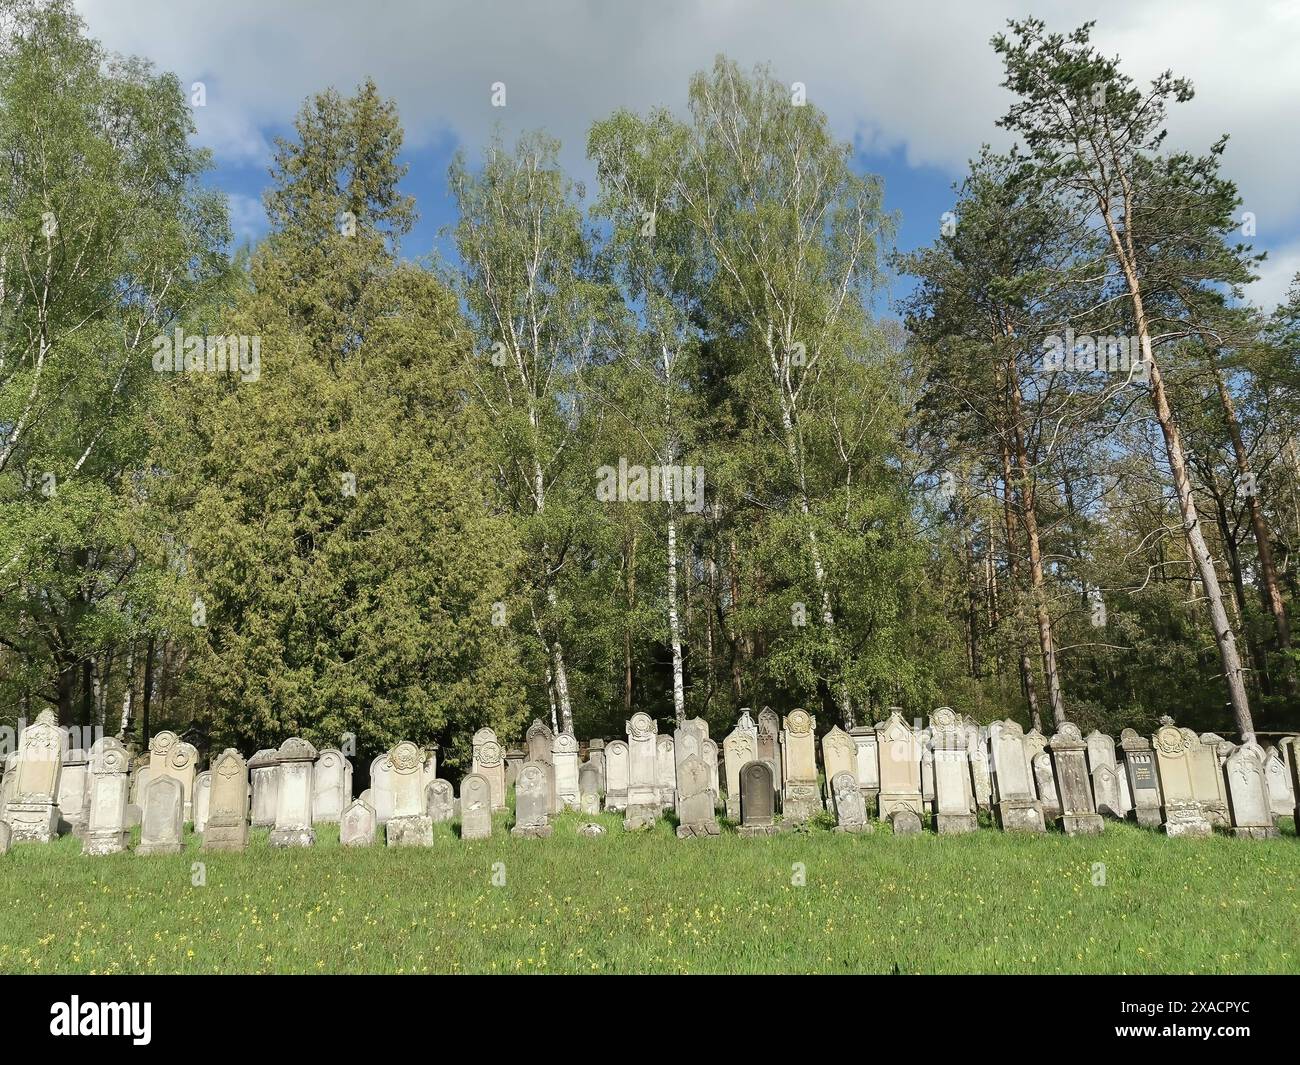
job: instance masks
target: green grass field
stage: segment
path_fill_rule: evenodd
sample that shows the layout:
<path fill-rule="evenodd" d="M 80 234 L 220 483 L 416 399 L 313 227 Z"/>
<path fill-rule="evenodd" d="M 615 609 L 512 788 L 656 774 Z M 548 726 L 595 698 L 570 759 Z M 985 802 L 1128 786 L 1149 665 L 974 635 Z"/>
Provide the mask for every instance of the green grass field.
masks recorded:
<path fill-rule="evenodd" d="M 511 816 L 499 815 L 492 841 L 462 842 L 451 825 L 439 825 L 433 849 L 342 849 L 334 826 L 319 826 L 316 848 L 273 851 L 258 831 L 245 854 L 201 854 L 194 836 L 182 856 L 84 858 L 71 836 L 47 846 L 19 844 L 0 860 L 0 973 L 438 972 L 902 972 L 1126 972 L 1300 972 L 1300 844 L 1288 819 L 1279 840 L 1171 840 L 1151 831 L 1110 823 L 1099 838 L 1013 837 L 987 828 L 967 837 L 893 837 L 886 827 L 869 836 L 847 836 L 818 827 L 768 838 L 741 838 L 727 828 L 719 839 L 678 841 L 666 820 L 648 833 L 624 833 L 618 816 L 565 814 L 549 840 L 514 840 L 505 832 Z M 579 838 L 575 829 L 589 819 L 607 825 L 605 837 Z M 203 862 L 206 885 L 194 886 L 194 862 Z M 1105 863 L 1105 885 L 1095 885 L 1096 863 Z M 794 884 L 799 862 L 807 882 Z"/>

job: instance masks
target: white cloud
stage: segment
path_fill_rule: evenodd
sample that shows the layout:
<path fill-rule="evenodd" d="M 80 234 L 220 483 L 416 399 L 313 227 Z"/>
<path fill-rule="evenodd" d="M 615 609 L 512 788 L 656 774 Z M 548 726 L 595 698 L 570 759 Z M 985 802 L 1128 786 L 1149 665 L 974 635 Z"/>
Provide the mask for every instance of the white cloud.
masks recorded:
<path fill-rule="evenodd" d="M 254 243 L 267 233 L 269 226 L 264 207 L 260 199 L 237 193 L 228 193 L 229 218 L 235 244 Z"/>
<path fill-rule="evenodd" d="M 1259 279 L 1246 287 L 1245 294 L 1247 300 L 1266 311 L 1272 311 L 1286 296 L 1292 284 L 1300 273 L 1300 240 L 1270 252 L 1264 262 L 1258 267 Z"/>
<path fill-rule="evenodd" d="M 204 142 L 235 160 L 264 159 L 266 126 L 289 121 L 305 96 L 329 84 L 349 89 L 368 74 L 397 99 L 411 144 L 422 144 L 450 133 L 471 146 L 481 145 L 498 119 L 508 132 L 542 125 L 564 141 L 566 163 L 580 167 L 588 126 L 617 107 L 684 106 L 688 77 L 722 51 L 744 64 L 769 59 L 782 80 L 801 80 L 841 133 L 871 147 L 902 150 L 909 163 L 935 165 L 957 175 L 982 142 L 1001 140 L 993 121 L 1006 109 L 999 64 L 987 40 L 1025 10 L 1024 0 L 970 2 L 826 0 L 805 4 L 764 0 L 668 0 L 657 2 L 450 0 L 446 2 L 321 0 L 309 6 L 268 4 L 263 0 L 133 0 L 129 19 L 115 0 L 79 0 L 92 32 L 116 50 L 145 54 L 189 82 L 208 81 L 208 107 L 197 115 Z M 1197 82 L 1198 98 L 1175 111 L 1173 142 L 1203 148 L 1225 130 L 1233 134 L 1225 166 L 1259 219 L 1262 244 L 1300 220 L 1300 138 L 1295 135 L 1294 107 L 1300 95 L 1300 9 L 1284 0 L 1241 7 L 1216 0 L 1090 0 L 1049 0 L 1033 5 L 1052 28 L 1067 30 L 1088 19 L 1099 20 L 1093 37 L 1104 50 L 1124 56 L 1126 71 L 1143 82 L 1169 66 Z M 507 83 L 508 107 L 489 107 L 489 85 Z"/>

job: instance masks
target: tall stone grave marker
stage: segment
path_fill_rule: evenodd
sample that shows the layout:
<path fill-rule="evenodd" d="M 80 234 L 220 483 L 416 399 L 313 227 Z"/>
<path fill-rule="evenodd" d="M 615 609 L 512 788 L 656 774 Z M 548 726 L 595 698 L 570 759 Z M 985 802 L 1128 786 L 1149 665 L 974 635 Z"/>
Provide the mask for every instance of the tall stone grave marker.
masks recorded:
<path fill-rule="evenodd" d="M 209 770 L 197 774 L 195 778 L 192 804 L 193 830 L 195 834 L 202 835 L 209 816 L 211 795 L 211 774 Z"/>
<path fill-rule="evenodd" d="M 115 738 L 107 737 L 97 741 L 90 751 L 90 799 L 87 812 L 87 823 L 82 845 L 82 854 L 99 855 L 118 853 L 126 849 L 127 833 L 126 811 L 129 795 L 129 755 L 125 747 Z"/>
<path fill-rule="evenodd" d="M 163 774 L 149 781 L 146 792 L 141 827 L 141 841 L 135 851 L 137 855 L 176 854 L 183 850 L 182 836 L 183 824 L 183 787 L 179 778 L 168 774 Z"/>
<path fill-rule="evenodd" d="M 1156 761 L 1163 801 L 1163 827 L 1167 835 L 1202 837 L 1211 835 L 1212 829 L 1198 797 L 1193 775 L 1193 757 L 1191 740 L 1196 737 L 1181 730 L 1167 716 L 1161 718 L 1161 725 L 1153 739 Z"/>
<path fill-rule="evenodd" d="M 992 757 L 994 800 L 993 811 L 997 822 L 1002 831 L 1040 833 L 1047 831 L 1041 802 L 1036 796 L 1022 728 L 1019 724 L 1009 719 L 990 727 L 990 745 Z"/>
<path fill-rule="evenodd" d="M 1111 737 L 1094 730 L 1086 738 L 1088 765 L 1097 812 L 1101 815 L 1116 818 L 1124 818 L 1124 809 L 1120 794 L 1118 765 L 1115 756 L 1115 744 Z"/>
<path fill-rule="evenodd" d="M 1264 750 L 1264 771 L 1270 798 L 1271 811 L 1276 816 L 1291 816 L 1296 804 L 1291 788 L 1285 761 L 1277 748 L 1269 747 Z M 1296 827 L 1300 832 L 1300 824 Z"/>
<path fill-rule="evenodd" d="M 766 707 L 758 714 L 758 725 L 759 760 L 768 761 L 772 767 L 774 784 L 778 792 L 784 787 L 784 772 L 782 763 L 780 737 L 781 725 L 779 716 L 770 707 Z"/>
<path fill-rule="evenodd" d="M 273 847 L 296 847 L 314 845 L 316 837 L 312 822 L 313 773 L 318 750 L 304 738 L 291 737 L 283 742 L 277 752 L 279 772 L 276 821 L 268 841 Z"/>
<path fill-rule="evenodd" d="M 552 761 L 554 768 L 554 784 L 558 797 L 558 803 L 553 803 L 556 807 L 577 810 L 580 806 L 580 792 L 578 775 L 579 757 L 579 742 L 573 734 L 562 731 L 554 736 L 552 748 Z"/>
<path fill-rule="evenodd" d="M 1076 724 L 1063 720 L 1048 743 L 1061 806 L 1060 823 L 1067 836 L 1100 834 L 1104 829 L 1104 821 L 1096 811 L 1091 779 L 1087 763 L 1087 744 Z"/>
<path fill-rule="evenodd" d="M 686 838 L 716 836 L 721 833 L 716 819 L 714 797 L 708 768 L 699 756 L 693 754 L 686 758 L 677 769 L 677 798 L 676 813 L 679 821 L 676 831 L 678 839 Z"/>
<path fill-rule="evenodd" d="M 248 810 L 249 770 L 240 753 L 235 748 L 227 748 L 214 760 L 211 771 L 211 793 L 202 849 L 206 851 L 230 851 L 241 852 L 246 848 L 248 832 L 247 816 Z"/>
<path fill-rule="evenodd" d="M 1273 819 L 1266 778 L 1264 751 L 1255 743 L 1247 743 L 1236 748 L 1228 757 L 1226 765 L 1226 777 L 1231 807 L 1233 835 L 1251 838 L 1277 837 L 1279 833 Z"/>
<path fill-rule="evenodd" d="M 1162 822 L 1163 799 L 1160 789 L 1160 781 L 1153 749 L 1149 740 L 1132 729 L 1125 729 L 1121 732 L 1120 747 L 1123 757 L 1122 769 L 1128 782 L 1134 818 L 1139 825 L 1152 828 L 1159 827 Z"/>
<path fill-rule="evenodd" d="M 734 822 L 740 820 L 741 771 L 744 765 L 759 758 L 757 726 L 749 718 L 749 714 L 746 709 L 731 733 L 724 738 L 723 745 L 727 796 L 726 803 L 727 817 Z"/>
<path fill-rule="evenodd" d="M 491 806 L 491 794 L 490 785 L 486 779 L 480 775 L 471 773 L 464 777 L 461 783 L 460 799 L 461 817 L 461 839 L 474 840 L 490 838 L 492 833 Z"/>
<path fill-rule="evenodd" d="M 79 835 L 84 831 L 86 820 L 86 802 L 89 773 L 87 752 L 79 747 L 65 751 L 63 758 L 57 800 L 62 821 L 72 833 Z"/>
<path fill-rule="evenodd" d="M 629 748 L 626 742 L 616 740 L 609 743 L 606 749 L 606 781 L 605 810 L 610 811 L 622 811 L 626 809 L 628 797 L 629 777 Z"/>
<path fill-rule="evenodd" d="M 740 796 L 741 824 L 738 830 L 740 835 L 770 835 L 779 831 L 774 821 L 776 791 L 771 760 L 751 761 L 742 767 L 740 777 Z"/>
<path fill-rule="evenodd" d="M 319 752 L 313 775 L 313 823 L 338 823 L 344 808 L 351 799 L 349 762 L 339 749 L 327 748 Z"/>
<path fill-rule="evenodd" d="M 553 831 L 549 818 L 551 803 L 547 791 L 549 787 L 549 775 L 544 764 L 539 762 L 527 762 L 521 769 L 516 785 L 516 824 L 511 830 L 511 836 L 530 838 L 549 838 Z"/>
<path fill-rule="evenodd" d="M 375 811 L 378 825 L 383 826 L 394 816 L 395 799 L 393 778 L 394 770 L 389 752 L 385 752 L 372 760 L 370 770 L 370 781 L 371 803 Z"/>
<path fill-rule="evenodd" d="M 425 790 L 425 803 L 426 813 L 433 824 L 446 823 L 455 819 L 455 795 L 453 787 L 449 781 L 438 777 L 427 784 Z"/>
<path fill-rule="evenodd" d="M 957 715 L 949 707 L 941 707 L 932 714 L 930 727 L 935 789 L 934 809 L 935 827 L 939 834 L 962 834 L 975 831 L 978 825 L 966 746 L 966 738 Z"/>
<path fill-rule="evenodd" d="M 504 752 L 493 729 L 485 727 L 478 730 L 472 738 L 473 762 L 472 772 L 482 775 L 488 780 L 492 795 L 493 810 L 506 809 L 506 773 Z"/>
<path fill-rule="evenodd" d="M 831 781 L 831 793 L 833 809 L 837 820 L 836 831 L 842 832 L 863 833 L 872 832 L 872 827 L 867 819 L 865 800 L 852 773 L 846 770 L 840 770 Z"/>
<path fill-rule="evenodd" d="M 828 809 L 830 802 L 834 778 L 840 773 L 853 774 L 856 786 L 857 756 L 857 746 L 851 736 L 836 724 L 821 739 L 823 769 L 825 774 Z"/>
<path fill-rule="evenodd" d="M 895 708 L 886 721 L 877 725 L 880 783 L 878 814 L 879 819 L 890 823 L 896 834 L 920 833 L 922 807 L 921 756 L 918 737 L 903 718 L 900 710 Z"/>
<path fill-rule="evenodd" d="M 628 772 L 629 776 L 624 825 L 625 829 L 643 828 L 653 824 L 660 814 L 660 804 L 656 770 L 657 756 L 656 741 L 658 724 L 643 712 L 638 712 L 627 722 L 628 744 Z"/>
<path fill-rule="evenodd" d="M 786 716 L 782 733 L 782 762 L 786 776 L 782 796 L 786 821 L 802 822 L 823 809 L 822 797 L 817 785 L 815 718 L 802 709 L 796 709 Z"/>
<path fill-rule="evenodd" d="M 579 807 L 582 813 L 594 815 L 599 813 L 601 808 L 601 775 L 597 766 L 590 760 L 579 765 L 578 773 Z"/>
<path fill-rule="evenodd" d="M 876 730 L 870 726 L 857 726 L 849 731 L 856 748 L 855 775 L 859 788 L 868 804 L 875 805 L 879 794 L 879 762 Z"/>
<path fill-rule="evenodd" d="M 51 842 L 57 835 L 60 813 L 56 800 L 59 790 L 63 753 L 67 748 L 68 731 L 58 726 L 56 717 L 51 710 L 42 710 L 33 723 L 24 728 L 19 738 L 19 756 L 12 795 L 6 805 L 4 816 L 10 827 L 12 841 Z"/>
<path fill-rule="evenodd" d="M 672 808 L 675 800 L 676 782 L 676 764 L 673 737 L 666 734 L 656 734 L 656 781 L 659 800 L 661 808 Z"/>
<path fill-rule="evenodd" d="M 432 819 L 426 814 L 423 766 L 423 752 L 412 741 L 401 741 L 388 752 L 393 771 L 391 780 L 393 799 L 392 815 L 386 826 L 387 846 L 432 846 Z"/>
<path fill-rule="evenodd" d="M 278 801 L 278 752 L 274 749 L 263 749 L 256 752 L 247 764 L 250 772 L 252 787 L 252 811 L 251 816 L 252 826 L 256 828 L 274 827 Z"/>

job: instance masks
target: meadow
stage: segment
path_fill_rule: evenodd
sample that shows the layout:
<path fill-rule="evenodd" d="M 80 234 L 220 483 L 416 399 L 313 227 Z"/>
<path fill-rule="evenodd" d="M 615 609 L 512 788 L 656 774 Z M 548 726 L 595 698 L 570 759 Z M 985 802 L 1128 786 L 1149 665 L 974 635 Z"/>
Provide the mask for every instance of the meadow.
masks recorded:
<path fill-rule="evenodd" d="M 819 825 L 766 838 L 741 838 L 726 825 L 720 838 L 679 841 L 668 819 L 646 833 L 625 833 L 618 815 L 560 815 L 550 840 L 512 839 L 507 830 L 513 815 L 501 813 L 490 841 L 462 842 L 453 823 L 435 826 L 435 846 L 427 849 L 341 848 L 334 825 L 320 825 L 315 848 L 277 851 L 255 830 L 245 854 L 203 854 L 187 828 L 185 854 L 85 858 L 73 836 L 48 845 L 19 844 L 0 860 L 0 973 L 766 973 L 1300 973 L 1300 842 L 1288 818 L 1277 840 L 1172 840 L 1133 825 L 1109 823 L 1101 838 L 1015 837 L 987 828 L 965 837 L 839 834 Z M 589 839 L 576 833 L 588 820 L 605 824 L 607 835 Z"/>

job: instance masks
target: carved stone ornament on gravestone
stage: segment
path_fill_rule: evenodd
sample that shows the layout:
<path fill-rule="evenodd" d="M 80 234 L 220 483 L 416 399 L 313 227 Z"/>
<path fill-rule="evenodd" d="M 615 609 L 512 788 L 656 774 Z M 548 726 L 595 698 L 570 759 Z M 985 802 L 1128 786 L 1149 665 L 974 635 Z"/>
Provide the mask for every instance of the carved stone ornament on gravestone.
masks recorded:
<path fill-rule="evenodd" d="M 1163 803 L 1164 830 L 1168 836 L 1209 837 L 1212 833 L 1212 828 L 1199 801 L 1194 781 L 1190 741 L 1187 735 L 1173 724 L 1172 719 L 1166 716 L 1162 719 L 1153 741 Z"/>

